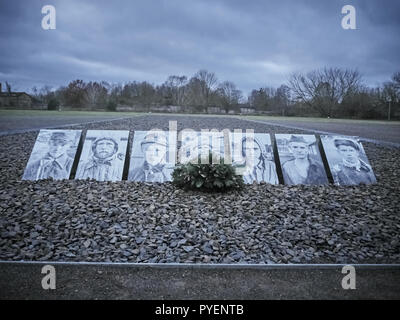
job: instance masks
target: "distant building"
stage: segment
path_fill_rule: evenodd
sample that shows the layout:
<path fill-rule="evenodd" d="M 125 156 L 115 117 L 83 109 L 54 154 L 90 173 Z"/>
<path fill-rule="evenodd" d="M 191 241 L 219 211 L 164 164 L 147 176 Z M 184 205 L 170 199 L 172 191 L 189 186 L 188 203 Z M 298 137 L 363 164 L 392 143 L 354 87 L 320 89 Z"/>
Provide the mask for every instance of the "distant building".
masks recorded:
<path fill-rule="evenodd" d="M 0 82 L 0 108 L 10 108 L 21 109 L 30 108 L 32 107 L 33 97 L 28 94 L 25 92 L 3 92 L 2 89 L 2 85 Z"/>
<path fill-rule="evenodd" d="M 240 113 L 243 114 L 254 114 L 256 113 L 256 109 L 252 107 L 240 107 Z"/>
<path fill-rule="evenodd" d="M 217 107 L 213 106 L 214 107 L 207 107 L 207 113 L 211 114 L 215 114 L 226 113 L 226 111 L 225 110 L 220 108 L 221 107 Z"/>

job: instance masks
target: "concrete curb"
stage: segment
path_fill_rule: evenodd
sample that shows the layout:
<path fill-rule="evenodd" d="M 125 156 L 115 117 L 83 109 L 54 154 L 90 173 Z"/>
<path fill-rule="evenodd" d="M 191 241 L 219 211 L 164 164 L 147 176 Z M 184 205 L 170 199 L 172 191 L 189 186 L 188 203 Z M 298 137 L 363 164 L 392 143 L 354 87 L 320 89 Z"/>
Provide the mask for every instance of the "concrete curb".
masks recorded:
<path fill-rule="evenodd" d="M 140 267 L 153 268 L 181 268 L 204 269 L 260 269 L 264 270 L 273 269 L 310 269 L 317 268 L 326 269 L 339 268 L 350 265 L 362 269 L 400 269 L 400 264 L 354 264 L 350 263 L 346 264 L 239 264 L 241 263 L 232 264 L 189 263 L 140 263 L 118 262 L 107 262 L 67 261 L 10 261 L 0 260 L 0 266 L 5 264 L 26 265 L 38 265 L 36 264 L 51 265 L 78 266 L 110 266 L 135 267 L 142 268 Z"/>

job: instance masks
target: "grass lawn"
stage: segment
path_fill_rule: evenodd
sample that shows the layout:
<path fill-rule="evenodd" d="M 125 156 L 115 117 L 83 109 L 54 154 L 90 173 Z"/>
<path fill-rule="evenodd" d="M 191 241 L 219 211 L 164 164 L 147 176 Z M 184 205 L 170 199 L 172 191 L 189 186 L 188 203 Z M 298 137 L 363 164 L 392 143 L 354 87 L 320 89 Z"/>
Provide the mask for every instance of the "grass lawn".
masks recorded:
<path fill-rule="evenodd" d="M 84 116 L 95 117 L 97 116 L 102 117 L 114 117 L 116 118 L 142 115 L 142 113 L 132 112 L 118 112 L 96 111 L 59 111 L 37 110 L 0 110 L 0 117 L 28 117 L 26 116 L 33 117 L 53 117 L 51 118 L 58 117 L 80 117 Z"/>
<path fill-rule="evenodd" d="M 233 117 L 241 119 L 257 120 L 268 121 L 293 121 L 311 122 L 330 123 L 369 124 L 381 124 L 400 125 L 400 121 L 374 120 L 352 119 L 323 118 L 313 117 L 291 117 L 275 116 L 253 115 L 242 115 L 210 114 L 197 114 L 175 113 L 152 113 L 155 115 L 164 115 L 185 116 L 208 117 Z M 144 116 L 149 113 L 143 113 Z"/>

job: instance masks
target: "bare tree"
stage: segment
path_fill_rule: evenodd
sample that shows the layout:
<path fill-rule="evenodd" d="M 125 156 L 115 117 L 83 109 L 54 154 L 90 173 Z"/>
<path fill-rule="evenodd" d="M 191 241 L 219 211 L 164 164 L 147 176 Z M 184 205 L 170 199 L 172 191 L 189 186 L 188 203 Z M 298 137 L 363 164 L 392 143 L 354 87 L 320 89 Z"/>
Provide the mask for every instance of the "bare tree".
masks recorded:
<path fill-rule="evenodd" d="M 204 98 L 204 103 L 206 107 L 208 107 L 210 103 L 211 94 L 216 88 L 218 81 L 217 77 L 216 77 L 215 73 L 202 69 L 196 73 L 194 77 L 198 79 L 200 82 L 201 92 L 203 100 Z"/>
<path fill-rule="evenodd" d="M 282 112 L 282 116 L 286 116 L 285 115 L 290 103 L 290 89 L 289 87 L 285 85 L 281 85 L 276 91 L 275 98 L 275 102 L 276 108 L 281 110 Z"/>
<path fill-rule="evenodd" d="M 186 87 L 187 81 L 187 77 L 185 76 L 179 76 L 173 75 L 168 77 L 167 82 L 166 80 L 165 85 L 168 89 L 170 96 L 171 94 L 172 100 L 172 104 L 177 105 L 184 105 Z"/>
<path fill-rule="evenodd" d="M 344 70 L 337 68 L 323 68 L 325 69 L 316 70 L 304 75 L 300 73 L 294 74 L 289 78 L 289 86 L 294 93 L 297 99 L 308 105 L 318 111 L 321 116 L 331 116 L 333 111 L 343 99 L 345 95 L 358 90 L 361 84 L 361 76 L 357 70 Z"/>
<path fill-rule="evenodd" d="M 397 72 L 393 74 L 391 83 L 393 88 L 393 89 L 395 92 L 396 97 L 395 97 L 397 102 L 400 102 L 400 72 Z"/>
<path fill-rule="evenodd" d="M 236 88 L 235 84 L 229 81 L 225 81 L 219 85 L 217 91 L 217 93 L 220 99 L 222 107 L 224 108 L 227 113 L 232 107 L 233 107 L 238 105 L 242 96 L 242 92 Z"/>
<path fill-rule="evenodd" d="M 154 102 L 155 94 L 156 93 L 154 88 L 153 85 L 145 81 L 138 84 L 138 91 L 139 95 L 138 98 L 139 103 L 146 107 L 150 112 L 150 108 L 153 102 Z"/>
<path fill-rule="evenodd" d="M 33 86 L 31 89 L 32 95 L 36 97 L 37 99 L 38 95 L 38 90 L 36 86 Z"/>
<path fill-rule="evenodd" d="M 89 82 L 86 86 L 87 101 L 89 105 L 93 107 L 97 107 L 106 105 L 107 97 L 107 90 L 105 86 L 103 85 L 104 83 L 93 82 Z"/>
<path fill-rule="evenodd" d="M 262 110 L 264 111 L 270 109 L 271 106 L 272 108 L 273 103 L 273 99 L 276 93 L 276 89 L 269 87 L 265 87 L 257 90 L 253 90 L 248 98 L 248 104 L 258 110 Z"/>
<path fill-rule="evenodd" d="M 118 99 L 121 95 L 123 89 L 121 84 L 119 82 L 118 84 L 112 83 L 110 86 L 109 90 L 108 88 L 109 94 L 109 100 L 116 103 L 118 102 Z"/>
<path fill-rule="evenodd" d="M 8 94 L 10 95 L 11 93 L 11 86 L 6 80 L 6 89 Z"/>
<path fill-rule="evenodd" d="M 86 83 L 82 80 L 75 80 L 71 82 L 70 82 L 68 86 L 65 90 L 64 92 L 64 96 L 66 104 L 71 106 L 74 107 L 82 107 L 86 104 L 87 100 L 87 98 Z"/>
<path fill-rule="evenodd" d="M 384 83 L 383 87 L 381 91 L 381 103 L 386 106 L 387 106 L 387 117 L 389 121 L 394 115 L 395 111 L 395 110 L 399 101 L 399 92 L 397 87 L 396 89 L 396 83 L 393 81 L 388 82 Z"/>
<path fill-rule="evenodd" d="M 187 105 L 194 106 L 199 108 L 203 108 L 205 104 L 203 97 L 203 85 L 202 81 L 195 77 L 192 77 L 187 85 L 187 92 L 186 96 L 187 100 L 186 101 Z"/>
<path fill-rule="evenodd" d="M 44 85 L 39 91 L 39 99 L 46 104 L 53 98 L 54 98 L 54 90 L 52 90 L 52 86 L 48 85 Z"/>

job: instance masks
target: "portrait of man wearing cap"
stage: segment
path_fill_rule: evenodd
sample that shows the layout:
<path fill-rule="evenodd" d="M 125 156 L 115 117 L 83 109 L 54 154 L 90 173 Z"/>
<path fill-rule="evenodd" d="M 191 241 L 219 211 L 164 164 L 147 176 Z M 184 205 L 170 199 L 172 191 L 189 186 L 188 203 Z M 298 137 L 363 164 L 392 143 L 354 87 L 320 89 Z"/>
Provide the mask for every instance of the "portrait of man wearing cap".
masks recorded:
<path fill-rule="evenodd" d="M 140 159 L 140 164 L 137 163 L 133 164 L 134 166 L 129 175 L 128 180 L 134 181 L 153 182 L 163 182 L 171 180 L 171 173 L 167 163 L 168 141 L 166 135 L 162 132 L 153 132 L 151 131 L 146 133 L 146 134 L 140 143 L 140 149 L 143 155 L 143 159 Z"/>
<path fill-rule="evenodd" d="M 62 179 L 68 179 L 72 168 L 73 160 L 67 153 L 67 152 L 71 145 L 71 141 L 65 132 L 60 131 L 58 132 L 52 132 L 48 140 L 48 149 L 44 156 L 40 159 L 28 164 L 23 177 L 24 180 L 35 180 L 51 178 L 59 180 Z"/>
<path fill-rule="evenodd" d="M 82 179 L 94 179 L 100 181 L 113 181 L 122 179 L 122 174 L 124 162 L 124 156 L 118 154 L 118 149 L 119 147 L 117 142 L 114 138 L 107 136 L 103 136 L 95 139 L 92 144 L 91 148 L 92 154 L 89 160 L 84 163 L 80 168 L 77 175 L 77 178 Z"/>
<path fill-rule="evenodd" d="M 309 143 L 305 140 L 303 136 L 291 135 L 291 136 L 288 142 L 288 147 L 293 159 L 284 162 L 282 166 L 282 171 L 285 183 L 289 185 L 303 184 L 312 185 L 327 184 L 328 180 L 322 162 L 314 158 L 309 155 Z"/>
<path fill-rule="evenodd" d="M 333 142 L 340 156 L 342 161 L 332 167 L 332 173 L 335 184 L 342 185 L 357 185 L 362 183 L 367 184 L 375 183 L 376 179 L 371 167 L 371 166 L 360 158 L 360 152 L 361 152 L 359 144 L 353 140 L 341 137 L 333 139 Z"/>

